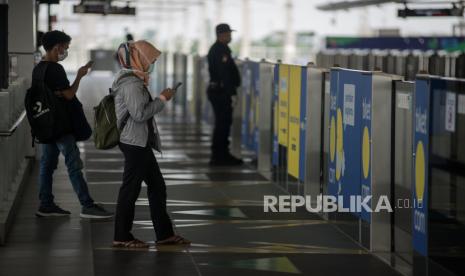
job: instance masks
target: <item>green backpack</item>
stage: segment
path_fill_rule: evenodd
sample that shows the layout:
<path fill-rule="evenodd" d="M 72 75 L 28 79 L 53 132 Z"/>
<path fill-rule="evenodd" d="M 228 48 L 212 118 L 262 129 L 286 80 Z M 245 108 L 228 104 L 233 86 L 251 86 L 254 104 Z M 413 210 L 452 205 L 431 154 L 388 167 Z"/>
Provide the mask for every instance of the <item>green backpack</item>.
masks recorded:
<path fill-rule="evenodd" d="M 117 121 L 115 109 L 115 105 L 114 94 L 111 88 L 109 90 L 109 94 L 104 97 L 100 102 L 98 106 L 94 107 L 94 143 L 96 148 L 104 150 L 113 148 L 118 145 L 121 131 L 122 131 L 128 120 L 130 115 L 128 111 L 124 118 L 119 129 L 117 126 Z M 134 76 L 133 74 L 126 74 L 119 79 Z"/>
<path fill-rule="evenodd" d="M 126 124 L 129 117 L 129 113 L 127 113 L 122 123 L 120 128 L 117 127 L 117 122 L 115 110 L 115 102 L 113 93 L 110 88 L 110 94 L 105 96 L 100 102 L 98 106 L 94 107 L 94 143 L 96 148 L 104 150 L 113 148 L 118 145 L 120 136 L 122 130 Z"/>

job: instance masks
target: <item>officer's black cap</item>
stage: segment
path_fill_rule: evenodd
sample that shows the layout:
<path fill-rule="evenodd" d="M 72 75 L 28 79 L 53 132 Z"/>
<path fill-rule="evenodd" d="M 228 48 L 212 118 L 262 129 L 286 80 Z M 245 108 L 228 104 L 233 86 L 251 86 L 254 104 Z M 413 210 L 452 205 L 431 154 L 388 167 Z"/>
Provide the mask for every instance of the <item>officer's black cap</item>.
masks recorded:
<path fill-rule="evenodd" d="M 228 24 L 223 23 L 216 26 L 216 32 L 217 36 L 218 34 L 230 32 L 234 31 L 236 30 L 232 30 Z"/>

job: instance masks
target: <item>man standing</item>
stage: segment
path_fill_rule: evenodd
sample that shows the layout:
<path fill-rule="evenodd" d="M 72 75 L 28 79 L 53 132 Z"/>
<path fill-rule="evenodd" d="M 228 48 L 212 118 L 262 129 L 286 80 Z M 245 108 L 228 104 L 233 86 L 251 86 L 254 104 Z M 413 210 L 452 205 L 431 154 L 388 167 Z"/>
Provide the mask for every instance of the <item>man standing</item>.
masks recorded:
<path fill-rule="evenodd" d="M 241 81 L 238 69 L 231 55 L 231 51 L 228 45 L 231 41 L 231 30 L 229 25 L 225 24 L 220 24 L 216 26 L 216 32 L 217 40 L 211 47 L 208 53 L 208 61 L 210 78 L 210 82 L 207 91 L 208 98 L 212 105 L 215 117 L 215 121 L 211 149 L 211 156 L 210 165 L 239 165 L 243 163 L 242 160 L 231 155 L 229 151 L 229 137 L 232 120 L 232 96 L 236 95 L 236 90 L 240 85 Z"/>
<path fill-rule="evenodd" d="M 41 72 L 45 71 L 43 79 L 44 83 L 58 98 L 59 107 L 64 111 L 64 117 L 54 119 L 65 121 L 56 131 L 55 142 L 40 144 L 42 154 L 40 162 L 39 183 L 39 193 L 40 205 L 36 214 L 38 217 L 61 216 L 68 216 L 71 212 L 61 209 L 54 201 L 54 197 L 52 193 L 53 175 L 58 163 L 58 159 L 60 152 L 64 155 L 70 181 L 78 197 L 82 207 L 80 216 L 84 218 L 111 218 L 113 214 L 108 212 L 99 205 L 95 204 L 89 193 L 86 181 L 82 174 L 83 165 L 73 132 L 69 123 L 71 119 L 71 115 L 68 108 L 70 103 L 74 98 L 79 86 L 81 80 L 87 73 L 91 65 L 90 63 L 78 69 L 76 78 L 71 86 L 63 66 L 58 63 L 67 57 L 69 45 L 72 38 L 63 32 L 57 31 L 51 31 L 43 35 L 42 41 L 46 54 L 43 59 L 34 69 L 32 75 L 33 80 L 41 79 Z"/>

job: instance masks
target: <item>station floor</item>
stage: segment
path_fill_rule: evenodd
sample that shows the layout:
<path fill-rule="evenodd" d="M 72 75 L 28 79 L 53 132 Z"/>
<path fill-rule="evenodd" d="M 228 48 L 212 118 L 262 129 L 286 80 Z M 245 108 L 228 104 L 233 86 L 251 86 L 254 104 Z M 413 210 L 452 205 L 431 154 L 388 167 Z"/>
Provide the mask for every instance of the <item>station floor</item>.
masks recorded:
<path fill-rule="evenodd" d="M 138 238 L 153 243 L 150 249 L 135 249 L 125 250 L 112 248 L 113 220 L 84 220 L 79 218 L 80 207 L 67 176 L 66 169 L 62 159 L 55 174 L 54 191 L 56 202 L 73 213 L 69 218 L 36 218 L 34 214 L 38 206 L 37 185 L 38 162 L 28 183 L 15 221 L 5 246 L 0 247 L 0 275 L 10 276 L 35 275 L 59 276 L 116 275 L 255 275 L 323 275 L 327 276 L 346 275 L 401 275 L 375 256 L 360 247 L 335 226 L 316 215 L 305 212 L 289 213 L 263 213 L 263 195 L 280 195 L 286 192 L 259 174 L 250 163 L 237 167 L 208 167 L 211 128 L 206 125 L 197 125 L 167 115 L 158 120 L 164 148 L 163 155 L 156 155 L 167 184 L 169 213 L 175 225 L 176 231 L 193 242 L 191 246 L 154 246 L 155 235 L 150 219 L 145 186 L 141 192 L 137 204 L 133 234 Z M 122 178 L 123 160 L 122 153 L 117 149 L 102 151 L 95 149 L 91 141 L 79 144 L 85 164 L 85 173 L 92 196 L 110 210 L 114 210 L 118 191 Z"/>

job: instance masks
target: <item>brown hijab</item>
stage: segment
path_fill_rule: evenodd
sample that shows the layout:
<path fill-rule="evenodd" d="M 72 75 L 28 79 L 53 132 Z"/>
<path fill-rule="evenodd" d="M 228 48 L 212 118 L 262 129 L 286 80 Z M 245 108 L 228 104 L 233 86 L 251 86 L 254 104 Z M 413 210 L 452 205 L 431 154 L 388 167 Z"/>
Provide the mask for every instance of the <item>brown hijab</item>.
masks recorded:
<path fill-rule="evenodd" d="M 120 45 L 117 52 L 118 56 L 118 60 L 123 68 L 133 71 L 135 75 L 142 79 L 147 86 L 149 79 L 149 75 L 148 71 L 151 64 L 155 62 L 157 58 L 161 55 L 161 52 L 150 43 L 143 40 L 137 41 L 131 41 Z"/>

